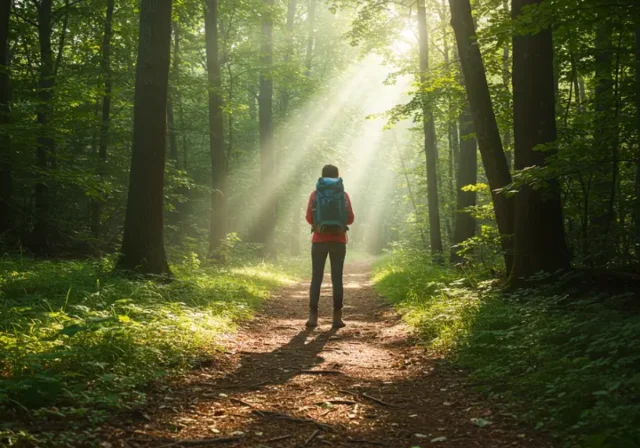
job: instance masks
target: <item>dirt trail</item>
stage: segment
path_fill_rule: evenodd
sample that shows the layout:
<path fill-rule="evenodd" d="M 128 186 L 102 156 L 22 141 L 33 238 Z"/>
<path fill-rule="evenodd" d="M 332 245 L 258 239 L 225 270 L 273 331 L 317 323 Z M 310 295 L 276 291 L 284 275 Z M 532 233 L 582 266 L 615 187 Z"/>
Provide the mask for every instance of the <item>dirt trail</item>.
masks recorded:
<path fill-rule="evenodd" d="M 149 409 L 137 416 L 137 423 L 128 427 L 112 426 L 103 431 L 112 446 L 147 447 L 180 446 L 265 447 L 363 447 L 382 446 L 408 448 L 433 446 L 448 447 L 547 447 L 551 445 L 532 435 L 531 431 L 517 426 L 509 416 L 501 416 L 494 412 L 466 385 L 464 376 L 412 344 L 406 328 L 395 313 L 376 294 L 369 282 L 369 265 L 361 263 L 348 266 L 345 275 L 345 328 L 337 331 L 330 329 L 331 288 L 326 278 L 321 299 L 320 326 L 312 331 L 304 328 L 307 310 L 308 284 L 302 283 L 282 291 L 269 301 L 261 314 L 228 340 L 226 354 L 171 384 L 170 389 L 155 394 Z M 227 437 L 240 439 L 226 442 L 215 440 Z"/>

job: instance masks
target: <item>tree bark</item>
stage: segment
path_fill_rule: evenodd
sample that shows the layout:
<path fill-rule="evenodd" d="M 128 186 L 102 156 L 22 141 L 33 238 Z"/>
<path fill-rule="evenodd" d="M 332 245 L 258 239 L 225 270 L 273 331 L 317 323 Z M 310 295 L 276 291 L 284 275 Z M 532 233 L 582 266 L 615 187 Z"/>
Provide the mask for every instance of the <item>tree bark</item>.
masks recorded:
<path fill-rule="evenodd" d="M 0 0 L 0 238 L 6 237 L 4 235 L 13 228 L 14 216 L 12 205 L 13 186 L 12 175 L 12 157 L 10 135 L 6 127 L 10 121 L 10 99 L 8 33 L 10 18 L 12 0 Z"/>
<path fill-rule="evenodd" d="M 510 64 L 510 49 L 508 44 L 505 44 L 503 49 L 502 64 L 502 77 L 504 89 L 508 95 L 510 94 L 509 87 L 511 80 L 511 75 L 509 70 Z M 512 154 L 510 150 L 511 142 L 511 129 L 509 126 L 503 134 L 503 148 L 507 161 L 508 168 L 511 169 L 512 165 Z M 503 7 L 505 12 L 509 13 L 509 4 L 508 0 L 503 0 Z"/>
<path fill-rule="evenodd" d="M 431 253 L 434 262 L 442 263 L 443 249 L 440 222 L 437 168 L 438 158 L 434 118 L 432 107 L 421 91 L 422 99 L 423 125 L 424 137 L 424 150 L 426 158 L 427 191 L 428 199 L 429 225 Z M 420 57 L 420 81 L 422 86 L 426 83 L 429 66 L 429 41 L 424 0 L 418 0 L 417 7 L 418 30 Z"/>
<path fill-rule="evenodd" d="M 590 198 L 592 214 L 590 218 L 590 225 L 589 234 L 593 236 L 589 246 L 590 257 L 594 263 L 601 265 L 610 257 L 613 242 L 609 232 L 611 224 L 614 218 L 609 211 L 607 198 L 612 187 L 611 181 L 613 169 L 611 161 L 615 147 L 614 139 L 615 129 L 613 62 L 612 39 L 612 26 L 602 17 L 596 27 L 595 44 L 595 84 L 594 107 L 594 146 L 593 150 L 596 157 L 596 169 L 592 191 L 594 195 Z"/>
<path fill-rule="evenodd" d="M 171 26 L 171 0 L 142 0 L 140 8 L 140 26 L 134 102 L 133 133 L 133 142 L 129 189 L 122 247 L 118 267 L 122 269 L 136 271 L 147 274 L 171 274 L 166 260 L 163 236 L 163 195 L 166 145 L 166 110 L 170 56 Z"/>
<path fill-rule="evenodd" d="M 259 135 L 261 155 L 261 191 L 267 193 L 267 203 L 260 204 L 263 210 L 258 221 L 260 241 L 263 245 L 262 254 L 265 258 L 276 258 L 276 249 L 273 241 L 277 217 L 277 194 L 273 190 L 276 161 L 276 157 L 273 139 L 274 132 L 273 117 L 273 80 L 272 76 L 273 48 L 273 21 L 272 17 L 274 4 L 274 0 L 264 0 L 265 12 L 261 27 L 261 52 L 262 66 L 259 83 Z"/>
<path fill-rule="evenodd" d="M 449 200 L 452 201 L 456 196 L 456 167 L 459 162 L 460 144 L 458 133 L 458 120 L 453 118 L 455 109 L 454 101 L 450 96 L 447 106 L 447 132 L 449 151 L 449 174 L 448 178 Z M 440 10 L 440 16 L 443 27 L 443 53 L 445 66 L 449 67 L 450 60 L 449 55 L 448 26 L 446 22 L 446 0 L 443 0 Z M 450 241 L 453 241 L 453 231 L 450 229 L 455 228 L 455 222 L 457 215 L 455 208 L 447 218 L 447 225 Z"/>
<path fill-rule="evenodd" d="M 205 11 L 205 30 L 207 46 L 207 64 L 209 88 L 209 113 L 210 151 L 212 167 L 212 188 L 210 213 L 209 250 L 210 255 L 215 255 L 227 233 L 226 224 L 227 220 L 226 213 L 226 157 L 224 141 L 224 119 L 223 112 L 222 83 L 219 55 L 218 22 L 218 0 L 207 0 Z"/>
<path fill-rule="evenodd" d="M 53 106 L 52 102 L 55 79 L 53 53 L 51 40 L 52 28 L 52 0 L 41 0 L 38 10 L 38 35 L 40 51 L 40 61 L 38 85 L 38 91 L 37 122 L 39 127 L 36 154 L 36 165 L 38 172 L 38 180 L 35 185 L 34 204 L 35 221 L 32 234 L 31 249 L 36 253 L 45 254 L 49 251 L 51 227 L 50 198 L 50 189 L 47 177 L 49 173 L 49 163 L 55 152 L 55 142 L 50 127 L 50 123 L 53 113 Z"/>
<path fill-rule="evenodd" d="M 521 170 L 535 166 L 544 166 L 554 150 L 539 151 L 536 146 L 554 144 L 558 133 L 556 129 L 552 35 L 549 27 L 533 35 L 517 35 L 513 37 L 513 74 L 515 169 Z M 544 191 L 526 185 L 516 194 L 516 215 L 514 245 L 514 261 L 509 280 L 509 285 L 518 286 L 525 279 L 541 271 L 552 273 L 569 267 L 570 262 L 565 237 L 559 184 L 556 179 L 547 179 Z M 540 5 L 544 0 L 513 0 L 512 17 L 517 20 L 523 8 L 529 5 Z"/>
<path fill-rule="evenodd" d="M 462 191 L 462 188 L 468 185 L 475 185 L 477 181 L 477 144 L 476 140 L 473 136 L 473 131 L 472 116 L 470 108 L 467 102 L 462 112 L 460 119 L 460 131 L 461 135 L 460 148 L 460 155 L 458 164 L 456 188 L 456 209 L 457 213 L 454 230 L 451 254 L 451 263 L 459 263 L 463 261 L 463 257 L 458 254 L 459 245 L 474 236 L 476 224 L 475 219 L 469 212 L 463 211 L 466 208 L 476 206 L 476 192 L 468 192 Z"/>
<path fill-rule="evenodd" d="M 497 193 L 497 190 L 505 187 L 511 183 L 511 178 L 493 108 L 482 57 L 475 36 L 475 27 L 471 11 L 470 1 L 466 0 L 449 0 L 452 24 L 456 38 L 465 84 L 473 119 L 473 125 L 484 168 L 492 194 L 493 202 L 507 272 L 511 270 L 513 257 L 514 201 L 505 195 Z"/>
<path fill-rule="evenodd" d="M 308 0 L 308 12 L 307 16 L 308 30 L 307 46 L 305 62 L 306 69 L 305 74 L 306 77 L 310 77 L 311 73 L 313 58 L 313 52 L 315 40 L 315 32 L 314 28 L 315 24 L 315 20 L 316 0 Z"/>
<path fill-rule="evenodd" d="M 105 25 L 102 46 L 102 52 L 101 67 L 104 77 L 104 89 L 102 101 L 102 110 L 97 167 L 97 174 L 101 179 L 106 173 L 106 163 L 108 151 L 109 137 L 112 82 L 112 74 L 110 61 L 112 29 L 112 20 L 115 0 L 108 0 L 105 19 Z M 92 200 L 91 224 L 91 233 L 97 240 L 100 236 L 101 224 L 101 211 L 104 198 L 99 197 Z"/>
<path fill-rule="evenodd" d="M 636 93 L 636 124 L 637 140 L 636 157 L 635 204 L 634 216 L 635 226 L 635 252 L 636 258 L 640 258 L 640 27 L 637 27 L 635 32 L 636 42 L 635 64 L 636 66 L 635 81 Z"/>

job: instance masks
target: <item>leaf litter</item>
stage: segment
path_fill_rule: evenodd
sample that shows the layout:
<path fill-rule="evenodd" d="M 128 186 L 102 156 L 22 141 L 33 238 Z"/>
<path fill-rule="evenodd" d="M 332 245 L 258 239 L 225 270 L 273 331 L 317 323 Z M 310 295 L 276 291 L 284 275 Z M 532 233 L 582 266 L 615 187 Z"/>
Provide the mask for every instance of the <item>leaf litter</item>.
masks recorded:
<path fill-rule="evenodd" d="M 149 418 L 113 422 L 101 429 L 100 438 L 114 447 L 203 446 L 292 448 L 317 446 L 350 447 L 384 446 L 395 447 L 418 447 L 410 443 L 411 438 L 445 447 L 552 448 L 553 444 L 542 435 L 518 426 L 513 420 L 496 416 L 492 421 L 482 418 L 469 419 L 469 413 L 487 416 L 493 405 L 459 385 L 465 383 L 464 374 L 451 368 L 438 357 L 412 344 L 410 332 L 397 314 L 377 294 L 367 279 L 370 267 L 365 262 L 347 266 L 345 280 L 358 285 L 346 294 L 344 314 L 347 327 L 337 331 L 330 329 L 331 287 L 322 290 L 319 328 L 312 330 L 305 328 L 307 283 L 301 283 L 285 289 L 268 301 L 261 314 L 241 327 L 236 335 L 229 337 L 227 346 L 215 363 L 169 381 L 165 391 L 151 396 L 147 407 L 138 411 Z M 172 409 L 159 409 L 166 396 L 172 404 Z"/>

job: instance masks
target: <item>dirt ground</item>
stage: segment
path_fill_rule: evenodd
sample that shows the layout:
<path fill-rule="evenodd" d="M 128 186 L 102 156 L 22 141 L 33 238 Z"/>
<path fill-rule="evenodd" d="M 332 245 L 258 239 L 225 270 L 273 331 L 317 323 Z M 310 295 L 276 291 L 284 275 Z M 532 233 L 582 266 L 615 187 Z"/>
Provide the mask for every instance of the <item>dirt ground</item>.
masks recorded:
<path fill-rule="evenodd" d="M 390 307 L 377 296 L 369 279 L 369 267 L 365 262 L 347 266 L 345 274 L 345 329 L 331 330 L 331 286 L 326 276 L 322 294 L 319 327 L 313 331 L 304 328 L 307 315 L 308 283 L 301 283 L 281 291 L 270 300 L 260 314 L 225 341 L 226 352 L 185 376 L 177 379 L 154 392 L 149 408 L 132 416 L 132 421 L 103 428 L 104 447 L 132 447 L 207 446 L 269 448 L 334 446 L 353 448 L 379 446 L 409 448 L 434 446 L 445 447 L 552 447 L 551 443 L 515 423 L 513 416 L 501 415 L 474 392 L 462 372 L 455 371 L 444 361 L 416 346 L 407 329 Z"/>

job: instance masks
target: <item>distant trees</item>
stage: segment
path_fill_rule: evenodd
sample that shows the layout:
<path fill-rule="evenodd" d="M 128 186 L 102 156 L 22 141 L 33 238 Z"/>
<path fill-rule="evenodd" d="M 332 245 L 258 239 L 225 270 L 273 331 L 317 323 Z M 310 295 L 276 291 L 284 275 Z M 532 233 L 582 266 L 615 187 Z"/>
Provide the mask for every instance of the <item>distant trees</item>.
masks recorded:
<path fill-rule="evenodd" d="M 427 194 L 429 217 L 430 246 L 433 260 L 437 263 L 442 263 L 443 249 L 440 222 L 440 212 L 438 188 L 438 155 L 433 107 L 428 101 L 423 91 L 421 101 L 424 138 L 424 149 L 426 160 Z M 429 73 L 429 38 L 424 0 L 418 0 L 417 7 L 418 33 L 418 39 L 420 58 L 420 82 L 424 84 Z"/>
<path fill-rule="evenodd" d="M 102 97 L 102 108 L 100 132 L 97 166 L 96 171 L 97 175 L 101 177 L 105 175 L 108 150 L 109 136 L 109 130 L 111 118 L 111 98 L 113 87 L 113 83 L 111 65 L 111 49 L 112 25 L 115 0 L 108 0 L 106 10 L 104 32 L 102 43 L 101 52 L 102 52 L 100 65 L 104 78 L 104 91 Z M 103 198 L 99 197 L 92 199 L 92 205 L 90 215 L 91 222 L 90 227 L 94 238 L 99 238 L 101 229 L 102 206 Z"/>
<path fill-rule="evenodd" d="M 469 107 L 466 103 L 460 116 L 460 125 L 459 127 L 461 136 L 458 163 L 456 171 L 456 208 L 457 212 L 455 218 L 452 240 L 451 261 L 455 263 L 463 262 L 463 258 L 459 253 L 459 245 L 473 237 L 476 229 L 476 221 L 471 213 L 467 210 L 476 205 L 476 195 L 475 191 L 464 191 L 463 188 L 470 185 L 475 186 L 477 179 L 477 142 L 474 136 L 473 131 L 472 115 Z"/>
<path fill-rule="evenodd" d="M 10 97 L 9 74 L 9 55 L 8 36 L 12 2 L 11 0 L 0 0 L 0 237 L 10 231 L 13 226 L 13 212 L 11 203 L 12 199 L 13 182 L 12 177 L 12 165 L 11 140 L 10 135 L 7 129 L 10 119 L 9 111 L 10 111 L 9 101 Z"/>
<path fill-rule="evenodd" d="M 205 7 L 205 28 L 208 82 L 209 120 L 209 133 L 211 164 L 211 198 L 209 240 L 209 254 L 215 254 L 226 234 L 227 219 L 226 212 L 226 161 L 225 142 L 221 72 L 219 54 L 218 21 L 218 0 L 207 0 Z"/>
<path fill-rule="evenodd" d="M 261 30 L 261 43 L 260 47 L 261 65 L 259 87 L 259 129 L 261 165 L 260 174 L 260 187 L 261 197 L 257 222 L 259 239 L 263 246 L 263 255 L 268 258 L 276 256 L 276 248 L 273 240 L 277 218 L 277 193 L 274 189 L 277 181 L 275 177 L 276 154 L 274 144 L 273 101 L 273 12 L 274 0 L 263 0 L 264 8 Z"/>
<path fill-rule="evenodd" d="M 118 265 L 122 269 L 133 270 L 147 274 L 170 274 L 164 250 L 163 212 L 164 198 L 163 194 L 166 144 L 166 112 L 170 55 L 171 31 L 171 0 L 142 0 L 140 11 L 140 30 L 134 104 L 133 139 L 129 188 L 121 254 Z"/>

